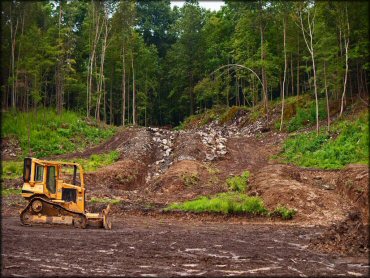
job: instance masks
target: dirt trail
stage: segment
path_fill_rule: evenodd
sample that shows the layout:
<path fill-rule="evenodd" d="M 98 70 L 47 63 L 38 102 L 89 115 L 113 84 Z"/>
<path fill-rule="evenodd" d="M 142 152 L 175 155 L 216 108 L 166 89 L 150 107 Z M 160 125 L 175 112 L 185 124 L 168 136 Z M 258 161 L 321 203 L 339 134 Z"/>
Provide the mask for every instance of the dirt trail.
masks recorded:
<path fill-rule="evenodd" d="M 197 221 L 180 221 L 133 216 L 115 220 L 115 228 L 111 231 L 92 229 L 82 230 L 64 227 L 22 227 L 16 218 L 3 218 L 2 248 L 7 251 L 2 254 L 2 275 L 22 277 L 41 276 L 107 276 L 120 275 L 140 277 L 207 276 L 264 276 L 270 275 L 302 277 L 313 276 L 367 276 L 369 268 L 367 259 L 322 254 L 308 249 L 309 239 L 323 231 L 318 227 L 305 228 L 294 226 L 277 226 L 253 224 L 248 225 L 216 223 L 204 223 Z"/>

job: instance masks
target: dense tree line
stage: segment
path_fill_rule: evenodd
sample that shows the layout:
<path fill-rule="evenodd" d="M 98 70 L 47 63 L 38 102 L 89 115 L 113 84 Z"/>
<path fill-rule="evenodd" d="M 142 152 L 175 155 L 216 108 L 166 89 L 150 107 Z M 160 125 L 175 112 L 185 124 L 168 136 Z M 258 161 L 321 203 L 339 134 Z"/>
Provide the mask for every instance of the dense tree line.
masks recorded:
<path fill-rule="evenodd" d="M 117 125 L 128 124 L 152 125 L 177 124 L 187 116 L 218 105 L 245 105 L 252 106 L 262 102 L 267 116 L 270 99 L 282 98 L 282 111 L 284 111 L 284 99 L 289 96 L 310 95 L 316 100 L 316 112 L 320 100 L 326 100 L 327 108 L 335 106 L 341 116 L 348 102 L 356 98 L 367 99 L 368 91 L 369 55 L 368 2 L 298 1 L 250 1 L 244 2 L 228 1 L 220 11 L 214 12 L 201 8 L 197 1 L 187 1 L 182 8 L 171 8 L 169 0 L 155 1 L 69 1 L 62 0 L 45 2 L 7 1 L 1 3 L 2 44 L 1 85 L 3 108 L 26 111 L 40 107 L 53 107 L 61 114 L 65 109 L 78 111 L 104 122 Z"/>

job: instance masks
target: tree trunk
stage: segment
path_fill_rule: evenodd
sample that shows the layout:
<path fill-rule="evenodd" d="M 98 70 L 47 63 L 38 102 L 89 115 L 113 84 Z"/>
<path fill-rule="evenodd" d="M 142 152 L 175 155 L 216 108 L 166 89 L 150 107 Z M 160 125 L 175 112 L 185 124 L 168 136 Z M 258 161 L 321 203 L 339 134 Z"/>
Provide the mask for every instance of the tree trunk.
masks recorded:
<path fill-rule="evenodd" d="M 268 118 L 268 99 L 267 86 L 267 82 L 265 68 L 263 64 L 265 60 L 266 57 L 264 49 L 264 33 L 262 21 L 262 1 L 259 1 L 259 5 L 260 25 L 260 29 L 261 49 L 261 59 L 262 65 L 261 69 L 262 79 L 263 101 L 264 107 L 264 111 L 266 114 L 267 120 Z"/>
<path fill-rule="evenodd" d="M 329 133 L 330 129 L 330 113 L 328 91 L 327 86 L 326 69 L 326 63 L 324 60 L 324 77 L 325 93 L 326 99 L 327 115 L 327 130 Z"/>
<path fill-rule="evenodd" d="M 99 39 L 103 28 L 102 29 L 102 25 L 100 29 L 100 16 L 98 13 L 97 22 L 95 22 L 95 6 L 94 2 L 92 2 L 92 6 L 93 10 L 92 14 L 93 20 L 93 29 L 95 26 L 95 34 L 94 39 L 92 45 L 92 49 L 90 54 L 88 67 L 87 96 L 86 104 L 87 112 L 87 117 L 90 116 L 91 105 L 92 99 L 92 91 L 93 69 L 96 62 L 96 50 Z"/>
<path fill-rule="evenodd" d="M 281 114 L 280 131 L 282 131 L 284 115 L 285 94 L 285 84 L 286 78 L 287 64 L 286 45 L 286 25 L 285 18 L 283 18 L 283 37 L 284 55 L 284 72 L 282 90 L 282 103 Z"/>
<path fill-rule="evenodd" d="M 101 103 L 102 91 L 104 91 L 103 94 L 105 94 L 104 85 L 105 82 L 104 71 L 105 55 L 107 46 L 108 28 L 108 19 L 107 10 L 103 21 L 103 26 L 105 26 L 105 33 L 104 38 L 102 42 L 102 49 L 100 65 L 99 79 L 98 88 L 98 98 L 96 106 L 96 110 L 95 117 L 97 121 L 100 121 L 100 107 Z"/>
<path fill-rule="evenodd" d="M 128 89 L 127 92 L 128 90 L 127 95 L 127 115 L 128 123 L 130 123 L 130 78 L 127 78 L 128 82 L 128 87 L 127 87 Z"/>
<path fill-rule="evenodd" d="M 303 24 L 302 12 L 300 10 L 299 14 L 299 16 L 301 27 L 302 33 L 307 47 L 311 55 L 312 65 L 313 69 L 314 89 L 316 112 L 316 129 L 317 135 L 319 132 L 319 114 L 317 86 L 316 73 L 315 59 L 314 55 L 313 38 L 315 11 L 314 12 L 313 20 L 312 18 L 310 22 L 310 14 L 308 10 L 308 19 L 307 17 L 308 25 L 308 29 L 309 43 L 306 37 L 306 31 Z"/>
<path fill-rule="evenodd" d="M 11 93 L 12 108 L 16 109 L 16 97 L 15 78 L 15 58 L 16 42 L 16 38 L 18 26 L 18 18 L 16 19 L 16 23 L 13 31 L 12 13 L 10 11 L 10 25 L 11 45 L 11 66 L 12 86 L 12 95 Z M 10 8 L 12 4 L 11 2 L 10 6 Z"/>
<path fill-rule="evenodd" d="M 341 117 L 344 109 L 344 103 L 346 91 L 348 74 L 348 57 L 349 39 L 349 30 L 350 32 L 349 25 L 347 9 L 347 6 L 346 9 L 346 15 L 347 25 L 347 34 L 343 33 L 343 38 L 345 46 L 345 68 L 346 66 L 344 80 L 343 91 L 341 99 L 341 107 L 339 117 Z"/>
<path fill-rule="evenodd" d="M 293 65 L 293 61 L 292 52 L 291 54 L 290 60 L 291 64 L 290 62 L 291 72 L 291 88 L 292 96 L 294 96 L 294 72 Z"/>
<path fill-rule="evenodd" d="M 300 59 L 299 52 L 300 54 L 299 49 L 300 51 L 299 46 L 299 35 L 298 38 L 298 43 L 297 58 L 297 97 L 299 97 L 300 90 L 299 77 L 300 71 L 299 73 L 300 61 L 299 57 Z M 298 101 L 297 103 L 299 103 Z"/>
<path fill-rule="evenodd" d="M 131 57 L 132 75 L 133 84 L 132 87 L 132 108 L 132 118 L 133 124 L 135 127 L 136 123 L 136 87 L 135 78 L 134 61 L 134 54 L 132 53 Z"/>
<path fill-rule="evenodd" d="M 110 86 L 110 97 L 109 106 L 110 104 L 109 110 L 110 114 L 109 119 L 109 123 L 110 125 L 114 124 L 113 111 L 113 97 L 112 93 L 113 89 L 113 84 L 115 68 L 115 63 L 113 63 L 112 68 L 112 72 Z"/>
<path fill-rule="evenodd" d="M 56 81 L 57 79 L 56 86 L 56 99 L 57 113 L 60 114 L 62 113 L 63 105 L 63 93 L 64 88 L 63 83 L 64 83 L 63 79 L 62 64 L 62 59 L 61 55 L 60 54 L 59 57 L 57 65 L 56 76 Z M 60 40 L 61 34 L 60 35 L 61 30 L 62 8 L 62 1 L 59 1 L 59 9 L 58 28 L 58 37 Z"/>
<path fill-rule="evenodd" d="M 124 45 L 123 43 L 122 52 L 122 65 L 123 69 L 122 84 L 122 126 L 125 126 L 125 122 L 126 106 L 126 74 L 125 57 L 125 50 Z"/>

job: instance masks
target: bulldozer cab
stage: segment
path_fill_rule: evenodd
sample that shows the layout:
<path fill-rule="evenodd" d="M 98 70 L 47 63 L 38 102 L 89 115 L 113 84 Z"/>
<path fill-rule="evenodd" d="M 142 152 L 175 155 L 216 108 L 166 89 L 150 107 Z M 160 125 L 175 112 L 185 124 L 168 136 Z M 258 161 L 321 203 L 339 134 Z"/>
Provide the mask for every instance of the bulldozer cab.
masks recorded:
<path fill-rule="evenodd" d="M 43 195 L 49 199 L 58 202 L 67 206 L 68 203 L 68 208 L 78 212 L 84 212 L 84 198 L 85 192 L 83 174 L 83 169 L 79 164 L 70 162 L 46 161 L 33 158 L 24 158 L 24 171 L 23 176 L 24 184 L 22 190 L 22 194 L 26 199 L 34 196 L 35 195 Z"/>

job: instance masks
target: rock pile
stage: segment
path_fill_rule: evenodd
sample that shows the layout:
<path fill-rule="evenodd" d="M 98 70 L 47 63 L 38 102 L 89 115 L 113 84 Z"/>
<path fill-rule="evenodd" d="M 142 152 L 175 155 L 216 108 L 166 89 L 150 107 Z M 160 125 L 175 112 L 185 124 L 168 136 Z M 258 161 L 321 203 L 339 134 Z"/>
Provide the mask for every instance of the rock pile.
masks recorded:
<path fill-rule="evenodd" d="M 167 170 L 169 166 L 173 164 L 173 148 L 174 144 L 173 142 L 178 132 L 165 129 L 148 127 L 147 130 L 151 135 L 151 144 L 153 148 L 156 148 L 155 157 L 155 162 L 148 166 L 148 173 L 146 179 L 147 184 L 153 177 L 158 176 L 166 170 Z"/>

